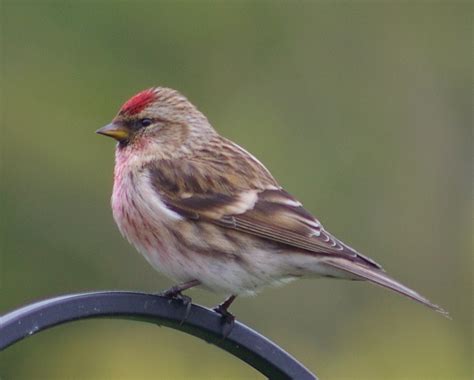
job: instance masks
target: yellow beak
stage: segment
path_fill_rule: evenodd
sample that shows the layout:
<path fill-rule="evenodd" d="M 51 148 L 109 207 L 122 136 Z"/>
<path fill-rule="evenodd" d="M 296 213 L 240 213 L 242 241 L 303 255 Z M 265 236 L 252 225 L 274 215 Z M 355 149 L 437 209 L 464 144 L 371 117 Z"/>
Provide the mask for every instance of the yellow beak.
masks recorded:
<path fill-rule="evenodd" d="M 119 124 L 113 123 L 111 123 L 97 130 L 96 133 L 111 137 L 117 140 L 118 141 L 123 141 L 127 140 L 130 136 L 130 131 L 126 126 Z"/>

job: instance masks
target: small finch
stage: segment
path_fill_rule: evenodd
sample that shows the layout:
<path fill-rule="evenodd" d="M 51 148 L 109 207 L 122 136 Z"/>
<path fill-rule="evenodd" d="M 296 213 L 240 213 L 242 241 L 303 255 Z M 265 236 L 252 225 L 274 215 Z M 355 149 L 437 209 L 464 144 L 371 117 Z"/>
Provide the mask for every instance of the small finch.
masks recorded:
<path fill-rule="evenodd" d="M 178 284 L 163 293 L 190 302 L 181 292 L 196 285 L 227 296 L 226 300 L 214 309 L 231 323 L 234 318 L 227 309 L 237 296 L 254 294 L 264 287 L 281 284 L 303 277 L 328 277 L 369 281 L 392 290 L 445 314 L 444 310 L 416 292 L 388 276 L 379 264 L 332 236 L 312 214 L 278 184 L 269 171 L 256 158 L 239 146 L 218 134 L 203 114 L 180 93 L 169 88 L 157 87 L 140 92 L 125 103 L 111 123 L 96 132 L 117 139 L 112 206 L 114 218 L 123 236 L 141 252 L 152 266 Z"/>

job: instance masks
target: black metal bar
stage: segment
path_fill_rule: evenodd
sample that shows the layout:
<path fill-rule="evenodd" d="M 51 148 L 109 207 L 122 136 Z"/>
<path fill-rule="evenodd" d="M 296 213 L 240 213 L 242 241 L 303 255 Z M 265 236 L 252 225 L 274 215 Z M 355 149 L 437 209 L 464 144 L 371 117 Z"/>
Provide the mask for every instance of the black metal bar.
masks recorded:
<path fill-rule="evenodd" d="M 178 300 L 172 300 L 161 296 L 134 292 L 112 291 L 103 291 L 61 296 L 34 303 L 13 311 L 0 317 L 0 351 L 20 340 L 51 327 L 76 320 L 89 318 L 106 317 L 139 320 L 165 326 L 182 331 L 202 339 L 219 347 L 244 361 L 271 379 L 318 379 L 311 372 L 290 355 L 274 343 L 243 324 L 236 321 L 232 331 L 224 340 L 222 318 L 216 312 L 193 304 L 187 320 L 181 323 L 187 308 Z"/>

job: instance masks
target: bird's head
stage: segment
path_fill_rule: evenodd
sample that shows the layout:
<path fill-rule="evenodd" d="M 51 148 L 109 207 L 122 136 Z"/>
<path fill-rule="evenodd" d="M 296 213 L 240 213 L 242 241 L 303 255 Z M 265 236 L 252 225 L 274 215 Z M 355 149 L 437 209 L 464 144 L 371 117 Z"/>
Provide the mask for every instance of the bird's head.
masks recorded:
<path fill-rule="evenodd" d="M 200 139 L 215 133 L 205 116 L 185 97 L 175 90 L 162 87 L 155 87 L 140 92 L 125 102 L 112 122 L 95 132 L 113 138 L 119 142 L 118 148 L 152 146 L 156 149 L 169 151 L 180 147 L 191 140 Z"/>

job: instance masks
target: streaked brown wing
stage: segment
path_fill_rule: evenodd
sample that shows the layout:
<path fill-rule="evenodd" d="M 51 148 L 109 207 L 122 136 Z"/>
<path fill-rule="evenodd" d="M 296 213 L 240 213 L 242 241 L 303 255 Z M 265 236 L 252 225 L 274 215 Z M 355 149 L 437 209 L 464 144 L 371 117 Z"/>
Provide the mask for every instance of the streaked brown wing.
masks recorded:
<path fill-rule="evenodd" d="M 180 165 L 173 165 L 172 174 L 163 172 L 165 166 L 161 164 L 150 168 L 150 178 L 161 199 L 168 207 L 181 215 L 193 220 L 204 220 L 224 227 L 233 229 L 277 242 L 313 253 L 335 255 L 361 259 L 367 264 L 378 267 L 380 266 L 368 258 L 366 258 L 328 233 L 316 219 L 294 198 L 284 190 L 272 184 L 268 184 L 265 188 L 247 186 L 246 190 L 241 189 L 233 191 L 228 187 L 218 193 L 212 192 L 212 188 L 206 187 L 199 179 L 199 169 L 195 166 L 192 180 L 184 180 L 184 172 L 180 173 Z M 186 163 L 186 173 L 190 173 L 189 163 Z"/>

